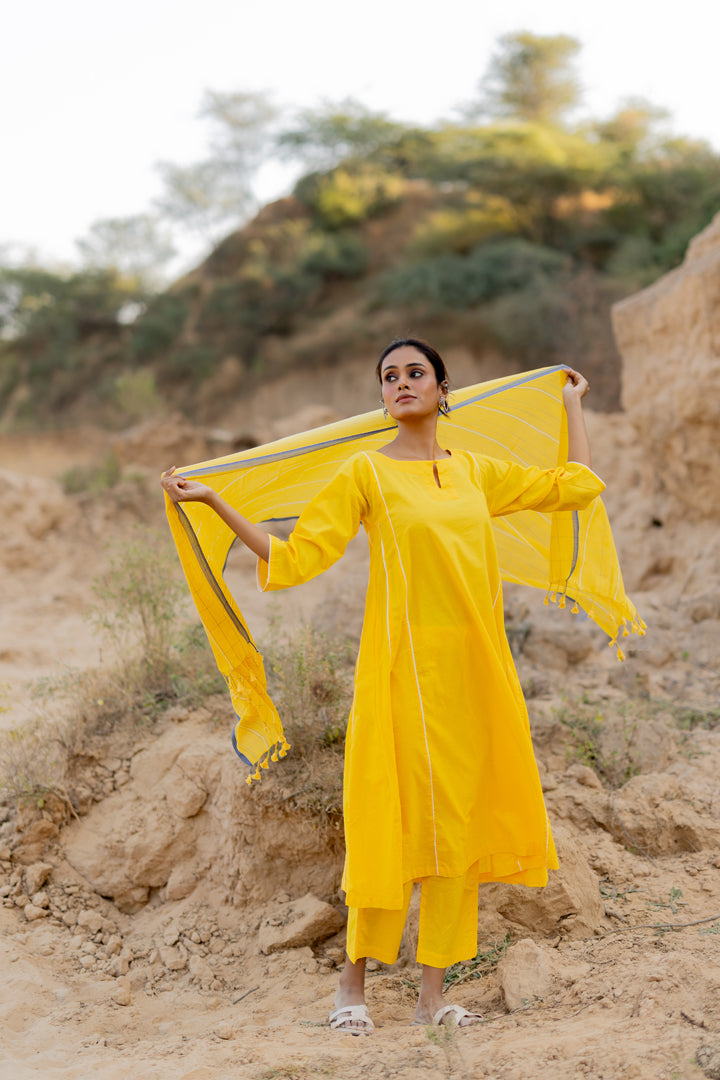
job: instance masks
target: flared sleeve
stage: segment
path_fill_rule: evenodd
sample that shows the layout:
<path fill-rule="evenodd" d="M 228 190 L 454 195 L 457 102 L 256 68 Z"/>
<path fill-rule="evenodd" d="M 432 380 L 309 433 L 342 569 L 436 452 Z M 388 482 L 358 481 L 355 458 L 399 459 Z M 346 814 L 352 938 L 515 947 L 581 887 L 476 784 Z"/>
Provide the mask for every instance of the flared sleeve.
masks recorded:
<path fill-rule="evenodd" d="M 482 484 L 491 517 L 497 517 L 525 510 L 548 512 L 563 510 L 583 510 L 605 489 L 605 485 L 590 468 L 580 463 L 570 462 L 552 469 L 543 469 L 535 466 L 525 467 L 513 462 L 478 456 L 477 460 L 482 476 Z"/>
<path fill-rule="evenodd" d="M 257 569 L 258 588 L 262 591 L 280 590 L 308 581 L 326 570 L 342 556 L 349 541 L 356 535 L 367 508 L 362 475 L 362 455 L 354 455 L 311 500 L 302 512 L 290 537 L 286 542 L 271 535 L 269 562 L 258 558 Z"/>

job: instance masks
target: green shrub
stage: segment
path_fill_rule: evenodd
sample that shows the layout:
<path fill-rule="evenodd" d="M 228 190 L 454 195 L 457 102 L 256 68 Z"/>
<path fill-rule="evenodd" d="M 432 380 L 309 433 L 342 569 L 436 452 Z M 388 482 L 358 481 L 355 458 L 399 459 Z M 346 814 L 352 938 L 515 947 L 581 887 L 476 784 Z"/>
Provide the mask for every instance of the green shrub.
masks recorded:
<path fill-rule="evenodd" d="M 578 329 L 566 290 L 561 284 L 546 281 L 499 297 L 483 308 L 483 321 L 491 336 L 503 351 L 520 357 L 527 365 L 552 363 L 573 350 L 578 334 Z"/>
<path fill-rule="evenodd" d="M 446 253 L 466 254 L 481 244 L 502 236 L 520 232 L 520 213 L 508 200 L 498 196 L 483 196 L 475 198 L 468 197 L 467 204 L 460 206 L 447 206 L 433 212 L 420 224 L 414 235 L 411 248 L 414 255 L 421 257 L 434 256 Z"/>
<path fill-rule="evenodd" d="M 510 933 L 508 932 L 503 939 L 490 944 L 484 949 L 479 949 L 475 959 L 459 962 L 447 968 L 443 981 L 443 990 L 471 980 L 479 979 L 494 971 L 500 961 L 506 953 L 511 944 Z"/>
<path fill-rule="evenodd" d="M 62 339 L 68 342 L 79 340 L 93 332 L 117 326 L 119 313 L 126 304 L 144 299 L 144 291 L 111 269 L 91 269 L 69 274 L 59 273 L 36 266 L 14 267 L 0 267 L 0 328 L 9 336 L 25 336 L 38 343 Z"/>
<path fill-rule="evenodd" d="M 94 583 L 93 588 L 97 602 L 88 615 L 94 624 L 108 635 L 121 661 L 129 663 L 139 651 L 143 666 L 158 685 L 167 689 L 170 675 L 170 651 L 179 617 L 180 605 L 187 595 L 174 553 L 166 538 L 149 529 L 137 529 L 133 539 L 112 551 L 107 569 Z"/>
<path fill-rule="evenodd" d="M 554 715 L 566 731 L 565 753 L 568 763 L 576 762 L 588 766 L 602 779 L 611 786 L 619 786 L 641 771 L 641 763 L 635 748 L 637 729 L 642 717 L 632 705 L 613 716 L 604 716 L 596 702 L 583 698 L 569 701 Z"/>
<path fill-rule="evenodd" d="M 692 731 L 699 727 L 708 730 L 713 730 L 720 727 L 720 708 L 702 709 L 671 703 L 669 707 L 677 726 L 683 731 Z"/>
<path fill-rule="evenodd" d="M 216 370 L 219 360 L 218 350 L 212 345 L 205 344 L 188 346 L 171 351 L 168 356 L 164 358 L 162 366 L 163 372 L 167 375 L 199 384 Z"/>
<path fill-rule="evenodd" d="M 6 347 L 0 350 L 0 401 L 6 402 L 21 381 L 22 375 L 22 364 L 19 355 L 10 348 Z"/>
<path fill-rule="evenodd" d="M 558 277 L 568 269 L 568 258 L 553 250 L 516 238 L 489 242 L 476 248 L 467 256 L 449 254 L 432 257 L 408 264 L 383 275 L 378 285 L 378 299 L 384 306 L 413 305 L 429 305 L 436 309 L 465 309 L 491 300 L 499 296 L 527 289 L 531 286 L 537 290 L 541 285 Z"/>
<path fill-rule="evenodd" d="M 68 798 L 62 788 L 63 768 L 63 755 L 58 741 L 48 729 L 47 725 L 36 722 L 19 729 L 12 729 L 0 732 L 0 793 L 20 805 L 33 804 L 41 810 L 49 796 L 57 795 L 66 803 Z"/>
<path fill-rule="evenodd" d="M 187 299 L 179 293 L 167 293 L 157 297 L 150 303 L 146 312 L 134 324 L 131 339 L 131 350 L 134 355 L 140 357 L 150 357 L 167 350 L 181 332 L 189 315 L 189 307 Z"/>
<path fill-rule="evenodd" d="M 332 234 L 315 234 L 309 239 L 303 261 L 303 268 L 307 271 L 325 278 L 339 277 L 337 278 L 360 276 L 365 272 L 368 260 L 368 251 L 362 240 L 353 233 L 345 232 L 339 232 Z"/>
<path fill-rule="evenodd" d="M 120 466 L 115 456 L 111 451 L 102 462 L 88 466 L 74 466 L 64 472 L 60 479 L 65 494 L 75 494 L 86 492 L 96 494 L 101 491 L 115 487 L 119 483 L 121 475 Z"/>
<path fill-rule="evenodd" d="M 20 729 L 11 728 L 0 732 L 0 795 L 21 806 L 34 805 L 40 810 L 44 808 L 49 796 L 57 796 L 67 809 L 70 803 L 62 785 L 64 763 L 60 745 L 54 731 L 45 723 L 36 721 L 25 725 Z M 8 684 L 0 684 L 0 713 L 9 711 L 10 688 Z"/>
<path fill-rule="evenodd" d="M 278 268 L 272 273 L 269 285 L 255 291 L 256 317 L 259 329 L 263 332 L 286 333 L 292 329 L 292 317 L 306 307 L 317 292 L 319 284 L 318 276 L 300 267 Z"/>
<path fill-rule="evenodd" d="M 247 288 L 242 280 L 222 280 L 214 284 L 202 307 L 198 326 L 201 332 L 214 332 L 231 330 L 238 326 L 247 325 L 249 316 Z"/>
<path fill-rule="evenodd" d="M 198 324 L 198 332 L 227 336 L 246 352 L 250 352 L 258 338 L 267 333 L 285 334 L 291 330 L 293 317 L 310 303 L 321 283 L 320 273 L 309 269 L 300 258 L 296 263 L 286 266 L 271 264 L 245 266 L 243 277 L 237 280 L 221 282 L 214 287 L 202 311 Z"/>
<path fill-rule="evenodd" d="M 149 370 L 138 370 L 121 374 L 115 379 L 113 397 L 115 403 L 126 416 L 133 421 L 139 421 L 151 416 L 159 411 L 161 403 L 158 395 L 153 372 Z"/>
<path fill-rule="evenodd" d="M 186 624 L 178 624 L 173 635 L 173 643 L 171 651 L 171 680 L 175 697 L 192 705 L 200 705 L 209 695 L 226 693 L 227 685 L 219 671 L 201 622 L 194 621 Z"/>
<path fill-rule="evenodd" d="M 276 699 L 287 737 L 297 754 L 305 756 L 318 747 L 343 746 L 352 695 L 353 649 L 347 641 L 331 637 L 308 624 L 288 636 L 275 635 L 265 654 L 268 685 Z"/>
<path fill-rule="evenodd" d="M 188 595 L 175 554 L 165 535 L 148 529 L 138 529 L 131 541 L 115 546 L 106 570 L 93 584 L 97 602 L 87 615 L 108 642 L 104 666 L 40 681 L 35 688 L 35 696 L 49 708 L 53 719 L 62 715 L 56 733 L 67 761 L 86 758 L 89 746 L 97 737 L 105 741 L 113 733 L 132 746 L 140 730 L 155 719 L 169 703 L 202 704 L 208 695 L 226 690 L 201 626 L 186 619 L 183 609 Z"/>
<path fill-rule="evenodd" d="M 99 738 L 105 747 L 110 735 L 132 748 L 140 732 L 155 720 L 169 704 L 201 705 L 209 696 L 226 690 L 201 625 L 187 620 L 183 612 L 187 593 L 174 550 L 165 535 L 148 529 L 138 529 L 132 539 L 115 547 L 106 570 L 95 582 L 96 604 L 87 615 L 108 642 L 102 668 L 73 671 L 36 683 L 34 694 L 55 719 L 60 716 L 54 739 L 62 747 L 64 767 L 85 760 Z M 35 789 L 40 790 L 40 780 L 34 780 Z M 31 732 L 29 746 L 36 746 Z"/>
<path fill-rule="evenodd" d="M 294 806 L 310 815 L 319 827 L 325 830 L 328 844 L 339 851 L 342 844 L 342 813 L 343 757 L 346 726 L 352 700 L 354 650 L 346 640 L 322 633 L 308 624 L 291 634 L 279 635 L 276 628 L 270 643 L 264 650 L 268 686 L 276 702 L 291 750 L 281 765 L 270 771 L 267 791 L 260 790 L 259 795 L 276 804 L 279 783 L 292 794 L 285 796 Z"/>
<path fill-rule="evenodd" d="M 295 187 L 295 196 L 312 210 L 323 226 L 329 229 L 337 229 L 356 224 L 383 212 L 400 197 L 404 189 L 404 183 L 401 178 L 371 165 L 367 165 L 351 171 L 341 166 L 326 174 L 313 173 L 303 178 Z"/>

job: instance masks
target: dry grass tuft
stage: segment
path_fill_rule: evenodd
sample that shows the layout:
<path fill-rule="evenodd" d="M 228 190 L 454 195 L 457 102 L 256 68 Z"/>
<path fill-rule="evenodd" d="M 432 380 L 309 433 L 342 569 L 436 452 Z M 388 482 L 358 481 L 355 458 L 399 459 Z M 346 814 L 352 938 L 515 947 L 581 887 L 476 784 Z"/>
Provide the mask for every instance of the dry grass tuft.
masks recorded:
<path fill-rule="evenodd" d="M 275 631 L 271 642 L 264 650 L 269 688 L 277 705 L 291 749 L 280 770 L 273 770 L 263 786 L 264 797 L 277 801 L 278 794 L 283 801 L 306 812 L 332 835 L 340 836 L 342 828 L 342 789 L 345 734 L 352 698 L 354 659 L 354 647 L 346 639 L 326 634 L 309 624 L 290 634 Z"/>
<path fill-rule="evenodd" d="M 22 729 L 13 729 L 0 733 L 0 793 L 6 799 L 18 806 L 34 806 L 41 811 L 50 796 L 57 796 L 64 802 L 68 800 L 63 786 L 64 770 L 64 757 L 62 748 L 53 732 L 39 721 Z"/>
<path fill-rule="evenodd" d="M 199 705 L 210 695 L 226 689 L 200 625 L 190 623 L 182 607 L 187 597 L 177 560 L 165 537 L 145 528 L 111 552 L 107 569 L 94 585 L 97 602 L 89 616 L 107 643 L 108 662 L 101 668 L 82 672 L 68 671 L 58 677 L 38 681 L 34 688 L 39 720 L 21 730 L 9 732 L 0 739 L 0 791 L 17 804 L 35 802 L 39 807 L 50 792 L 75 804 L 73 785 L 88 762 L 116 753 L 129 752 L 170 704 Z"/>

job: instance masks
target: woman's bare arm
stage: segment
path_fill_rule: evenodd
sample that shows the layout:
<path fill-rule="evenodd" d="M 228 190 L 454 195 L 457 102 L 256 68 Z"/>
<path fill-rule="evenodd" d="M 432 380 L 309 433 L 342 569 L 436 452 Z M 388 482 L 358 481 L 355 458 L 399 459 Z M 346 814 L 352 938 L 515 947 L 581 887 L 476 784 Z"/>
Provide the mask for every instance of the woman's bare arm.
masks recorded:
<path fill-rule="evenodd" d="M 270 553 L 270 536 L 234 509 L 219 495 L 209 487 L 196 481 L 185 479 L 175 474 L 173 466 L 162 475 L 161 484 L 173 502 L 194 501 L 202 502 L 211 507 L 247 547 L 263 560 L 269 561 Z"/>
<path fill-rule="evenodd" d="M 563 389 L 563 399 L 567 416 L 568 430 L 568 460 L 579 463 L 591 468 L 591 456 L 590 445 L 584 418 L 581 399 L 588 392 L 589 386 L 587 380 L 578 372 L 568 368 L 566 372 L 567 380 Z"/>

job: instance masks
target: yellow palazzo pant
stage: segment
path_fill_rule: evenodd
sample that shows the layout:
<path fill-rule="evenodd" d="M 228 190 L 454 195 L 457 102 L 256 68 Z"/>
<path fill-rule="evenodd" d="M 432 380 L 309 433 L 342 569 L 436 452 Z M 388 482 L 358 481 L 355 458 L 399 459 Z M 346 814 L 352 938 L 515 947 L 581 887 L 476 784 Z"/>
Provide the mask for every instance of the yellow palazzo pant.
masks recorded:
<path fill-rule="evenodd" d="M 420 879 L 421 889 L 417 962 L 434 967 L 444 968 L 460 961 L 475 958 L 477 951 L 478 896 L 478 868 L 476 863 L 463 875 L 452 878 L 433 876 Z M 347 935 L 347 954 L 353 963 L 364 957 L 371 957 L 389 965 L 396 961 L 412 893 L 413 880 L 403 885 L 403 907 L 399 909 L 365 908 L 349 908 Z"/>

